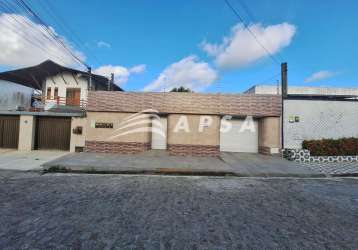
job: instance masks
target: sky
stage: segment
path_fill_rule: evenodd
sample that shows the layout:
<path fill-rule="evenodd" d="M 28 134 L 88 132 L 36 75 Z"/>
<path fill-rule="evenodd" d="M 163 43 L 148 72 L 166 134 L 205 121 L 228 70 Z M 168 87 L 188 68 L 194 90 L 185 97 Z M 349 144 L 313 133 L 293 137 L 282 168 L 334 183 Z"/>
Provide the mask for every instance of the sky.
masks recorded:
<path fill-rule="evenodd" d="M 358 34 L 356 12 L 358 8 L 358 2 L 353 0 L 340 1 L 336 0 L 325 1 L 291 0 L 228 0 L 243 19 L 243 24 L 223 0 L 185 0 L 181 1 L 115 0 L 100 1 L 96 0 L 78 1 L 60 0 L 56 1 L 40 0 L 28 0 L 27 2 L 62 40 L 76 56 L 90 65 L 95 73 L 108 76 L 114 71 L 116 83 L 127 91 L 168 91 L 175 87 L 184 86 L 198 92 L 242 92 L 256 84 L 277 84 L 280 79 L 280 62 L 287 62 L 289 85 L 298 86 L 358 87 L 358 59 L 358 50 L 357 46 Z M 27 15 L 19 9 L 0 9 L 0 71 L 35 65 L 46 59 L 51 59 L 69 67 L 81 67 L 69 54 L 43 34 L 43 29 L 34 18 Z"/>

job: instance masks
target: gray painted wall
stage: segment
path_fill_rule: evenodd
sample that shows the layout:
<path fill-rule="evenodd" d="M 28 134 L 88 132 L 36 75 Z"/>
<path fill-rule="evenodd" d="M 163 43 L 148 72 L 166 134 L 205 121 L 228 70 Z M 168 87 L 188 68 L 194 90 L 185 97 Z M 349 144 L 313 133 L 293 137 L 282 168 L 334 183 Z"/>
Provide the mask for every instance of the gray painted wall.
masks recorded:
<path fill-rule="evenodd" d="M 358 102 L 338 101 L 322 101 L 300 100 L 285 100 L 284 107 L 284 144 L 285 148 L 301 148 L 302 140 L 314 139 L 331 138 L 335 139 L 345 137 L 358 137 Z M 290 117 L 294 119 L 295 116 L 299 117 L 299 122 L 290 123 Z"/>
<path fill-rule="evenodd" d="M 0 80 L 0 110 L 4 111 L 11 110 L 16 110 L 18 106 L 24 107 L 26 108 L 31 107 L 31 97 L 33 93 L 34 90 L 25 86 L 21 85 L 11 82 L 3 80 Z"/>

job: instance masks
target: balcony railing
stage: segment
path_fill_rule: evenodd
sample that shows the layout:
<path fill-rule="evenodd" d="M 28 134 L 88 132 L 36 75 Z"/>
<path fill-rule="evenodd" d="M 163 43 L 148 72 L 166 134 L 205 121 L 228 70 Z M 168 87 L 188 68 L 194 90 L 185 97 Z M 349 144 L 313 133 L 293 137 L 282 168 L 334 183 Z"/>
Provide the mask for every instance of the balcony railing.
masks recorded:
<path fill-rule="evenodd" d="M 80 107 L 84 109 L 87 107 L 87 101 L 83 99 L 75 98 L 69 98 L 57 96 L 58 97 L 53 97 L 49 98 L 45 96 L 43 96 L 42 99 L 43 103 L 47 104 L 48 103 L 52 103 L 61 106 L 69 106 Z"/>
<path fill-rule="evenodd" d="M 73 98 L 59 97 L 61 96 L 48 98 L 47 96 L 41 96 L 38 100 L 41 104 L 31 108 L 32 111 L 82 111 L 86 110 L 87 106 L 87 101 L 82 99 Z"/>

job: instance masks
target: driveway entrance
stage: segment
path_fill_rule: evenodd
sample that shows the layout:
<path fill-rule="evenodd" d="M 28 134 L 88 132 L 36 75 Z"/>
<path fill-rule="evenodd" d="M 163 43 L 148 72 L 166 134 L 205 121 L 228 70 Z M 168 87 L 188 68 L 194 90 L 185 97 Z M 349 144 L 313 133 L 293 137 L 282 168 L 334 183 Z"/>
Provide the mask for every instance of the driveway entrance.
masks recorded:
<path fill-rule="evenodd" d="M 18 146 L 19 132 L 19 116 L 2 116 L 4 115 L 0 116 L 0 148 L 17 148 Z"/>
<path fill-rule="evenodd" d="M 0 149 L 0 169 L 25 171 L 32 170 L 40 170 L 42 169 L 41 165 L 48 161 L 53 160 L 68 153 L 63 151 L 39 151 L 37 150 L 28 152 L 22 151 L 13 150 L 5 149 Z"/>
<path fill-rule="evenodd" d="M 36 127 L 36 135 L 35 148 L 38 149 L 49 150 L 47 149 L 64 150 L 70 150 L 71 124 L 71 117 L 38 117 Z"/>

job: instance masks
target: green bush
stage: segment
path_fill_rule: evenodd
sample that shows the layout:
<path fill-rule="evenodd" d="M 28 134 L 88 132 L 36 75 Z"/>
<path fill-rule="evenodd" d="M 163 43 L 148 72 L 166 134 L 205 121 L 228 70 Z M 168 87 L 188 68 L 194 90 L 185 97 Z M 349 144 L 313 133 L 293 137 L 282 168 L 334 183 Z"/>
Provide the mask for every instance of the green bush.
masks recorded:
<path fill-rule="evenodd" d="M 307 140 L 303 141 L 302 146 L 303 149 L 307 149 L 310 150 L 312 156 L 341 156 L 354 155 L 358 155 L 358 138 L 343 138 L 339 139 L 331 139 L 311 140 Z"/>

